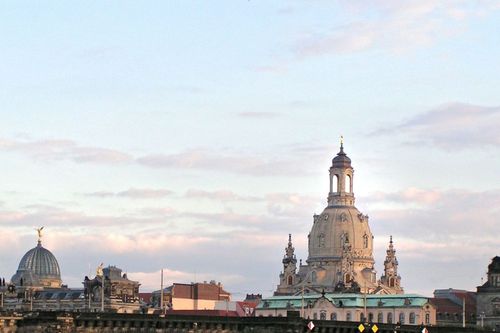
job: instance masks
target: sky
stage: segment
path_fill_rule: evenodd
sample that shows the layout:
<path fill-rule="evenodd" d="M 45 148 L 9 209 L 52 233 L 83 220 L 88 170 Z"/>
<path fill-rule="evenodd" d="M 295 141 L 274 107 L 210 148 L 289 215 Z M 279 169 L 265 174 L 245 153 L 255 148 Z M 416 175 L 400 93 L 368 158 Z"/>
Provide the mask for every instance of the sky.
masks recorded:
<path fill-rule="evenodd" d="M 0 250 L 0 276 L 11 279 L 23 254 L 37 244 L 36 227 L 44 226 L 43 244 L 58 258 L 64 284 L 79 288 L 85 275 L 93 275 L 99 263 L 118 266 L 141 283 L 143 292 L 159 289 L 161 268 L 168 284 L 219 280 L 237 301 L 249 293 L 271 294 L 278 285 L 285 245 L 291 232 L 298 259 L 307 259 L 307 237 L 315 215 L 324 210 L 329 184 L 328 169 L 339 148 L 339 136 L 345 137 L 345 150 L 353 161 L 356 207 L 370 216 L 376 268 L 380 277 L 390 234 L 394 239 L 404 291 L 431 296 L 434 289 L 453 288 L 473 290 L 482 283 L 490 258 L 500 254 L 500 79 L 500 6 L 497 0 L 422 0 L 286 0 L 245 0 L 207 1 L 98 1 L 66 2 L 3 1 L 0 5 Z"/>

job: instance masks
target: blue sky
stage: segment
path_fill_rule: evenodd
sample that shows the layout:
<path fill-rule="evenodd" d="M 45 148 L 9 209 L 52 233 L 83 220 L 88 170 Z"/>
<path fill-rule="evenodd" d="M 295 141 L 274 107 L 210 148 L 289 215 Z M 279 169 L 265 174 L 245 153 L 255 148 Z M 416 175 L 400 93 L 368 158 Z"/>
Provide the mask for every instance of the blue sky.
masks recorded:
<path fill-rule="evenodd" d="M 229 1 L 123 1 L 49 2 L 5 2 L 0 5 L 0 182 L 1 264 L 0 276 L 12 276 L 22 255 L 37 242 L 34 227 L 46 225 L 44 244 L 58 256 L 64 281 L 75 287 L 100 262 L 119 265 L 151 291 L 159 282 L 159 269 L 165 267 L 169 281 L 220 280 L 238 299 L 247 292 L 269 294 L 277 283 L 287 234 L 292 232 L 299 257 L 307 258 L 306 236 L 312 224 L 312 214 L 321 212 L 326 203 L 329 163 L 338 150 L 338 137 L 343 134 L 356 171 L 355 188 L 358 209 L 369 215 L 375 239 L 377 267 L 380 274 L 388 236 L 394 235 L 405 289 L 429 295 L 435 288 L 473 288 L 479 285 L 489 259 L 498 254 L 498 221 L 500 217 L 500 134 L 500 46 L 500 7 L 496 1 L 377 0 L 368 5 L 363 1 Z"/>

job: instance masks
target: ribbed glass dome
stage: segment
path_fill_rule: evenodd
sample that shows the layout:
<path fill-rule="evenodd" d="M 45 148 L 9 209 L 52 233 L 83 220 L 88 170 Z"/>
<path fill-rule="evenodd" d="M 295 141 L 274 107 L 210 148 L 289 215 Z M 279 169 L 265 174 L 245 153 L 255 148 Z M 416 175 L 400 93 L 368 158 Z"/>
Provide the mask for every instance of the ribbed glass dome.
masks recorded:
<path fill-rule="evenodd" d="M 39 241 L 37 246 L 26 253 L 22 258 L 19 264 L 18 271 L 31 271 L 40 279 L 60 279 L 60 269 L 57 261 L 54 255 L 48 250 L 43 247 Z"/>

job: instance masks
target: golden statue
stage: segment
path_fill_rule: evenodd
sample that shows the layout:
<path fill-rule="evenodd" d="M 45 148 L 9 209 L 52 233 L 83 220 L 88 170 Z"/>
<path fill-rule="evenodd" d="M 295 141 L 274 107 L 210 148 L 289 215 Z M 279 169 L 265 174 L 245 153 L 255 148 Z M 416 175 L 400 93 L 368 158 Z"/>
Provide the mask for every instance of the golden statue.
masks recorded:
<path fill-rule="evenodd" d="M 103 274 L 103 263 L 102 263 L 97 267 L 96 271 L 96 275 L 99 276 L 103 276 L 104 272 Z"/>
<path fill-rule="evenodd" d="M 42 231 L 44 228 L 44 226 L 43 226 L 39 228 L 35 228 L 36 232 L 37 230 L 38 237 L 38 241 L 41 242 L 42 235 Z"/>

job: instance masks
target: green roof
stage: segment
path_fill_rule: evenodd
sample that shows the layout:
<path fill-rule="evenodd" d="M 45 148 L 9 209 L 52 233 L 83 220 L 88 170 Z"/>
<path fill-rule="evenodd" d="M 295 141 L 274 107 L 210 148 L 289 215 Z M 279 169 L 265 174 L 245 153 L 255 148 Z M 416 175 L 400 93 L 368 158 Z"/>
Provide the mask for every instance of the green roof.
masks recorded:
<path fill-rule="evenodd" d="M 412 294 L 386 295 L 375 295 L 371 294 L 366 296 L 366 304 L 367 308 L 380 308 L 405 307 L 421 307 L 428 302 L 428 298 L 420 295 Z M 260 309 L 301 308 L 302 306 L 302 295 L 297 296 L 275 296 L 263 299 L 256 308 Z M 364 303 L 365 295 L 361 294 L 325 294 L 324 297 L 339 307 L 341 300 L 342 302 L 342 307 L 364 307 Z M 303 296 L 305 306 L 307 306 L 308 302 L 314 302 L 323 296 L 320 294 L 307 294 Z"/>

